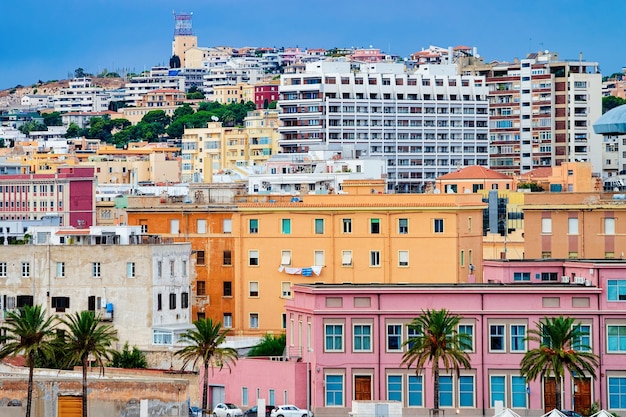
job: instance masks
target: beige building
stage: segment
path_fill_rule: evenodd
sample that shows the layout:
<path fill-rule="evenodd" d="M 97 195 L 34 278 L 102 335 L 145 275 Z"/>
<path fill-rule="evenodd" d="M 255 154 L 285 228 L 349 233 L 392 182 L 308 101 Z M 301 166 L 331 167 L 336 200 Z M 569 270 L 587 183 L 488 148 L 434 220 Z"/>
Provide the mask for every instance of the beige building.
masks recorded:
<path fill-rule="evenodd" d="M 146 92 L 136 104 L 136 106 L 119 109 L 119 113 L 112 115 L 111 119 L 126 119 L 134 125 L 141 121 L 144 116 L 151 111 L 158 110 L 163 110 L 167 116 L 173 116 L 175 110 L 187 101 L 185 93 L 182 91 L 174 89 L 159 89 Z"/>
<path fill-rule="evenodd" d="M 238 83 L 235 85 L 214 86 L 214 100 L 221 104 L 242 103 L 255 100 L 255 86 L 247 83 Z"/>

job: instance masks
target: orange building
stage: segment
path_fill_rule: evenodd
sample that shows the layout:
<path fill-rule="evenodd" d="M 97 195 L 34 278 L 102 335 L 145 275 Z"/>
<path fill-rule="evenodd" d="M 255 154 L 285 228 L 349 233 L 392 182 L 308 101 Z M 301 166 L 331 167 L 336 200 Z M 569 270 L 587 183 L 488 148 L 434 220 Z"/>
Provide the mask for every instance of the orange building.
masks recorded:
<path fill-rule="evenodd" d="M 472 165 L 438 177 L 435 182 L 437 191 L 444 193 L 475 193 L 484 190 L 507 190 L 514 191 L 516 188 L 516 182 L 515 178 L 487 168 L 482 166 Z"/>
<path fill-rule="evenodd" d="M 152 200 L 128 208 L 129 225 L 143 225 L 146 233 L 162 235 L 166 239 L 191 242 L 197 258 L 195 291 L 197 300 L 192 303 L 192 317 L 206 316 L 221 320 L 226 328 L 233 328 L 237 334 L 255 335 L 284 331 L 286 323 L 284 304 L 291 296 L 291 286 L 297 283 L 454 283 L 471 282 L 482 276 L 482 218 L 485 205 L 478 194 L 416 195 L 399 194 L 389 195 L 370 194 L 366 195 L 306 195 L 302 200 L 276 197 L 258 202 L 238 202 L 236 206 L 183 204 L 171 205 Z"/>

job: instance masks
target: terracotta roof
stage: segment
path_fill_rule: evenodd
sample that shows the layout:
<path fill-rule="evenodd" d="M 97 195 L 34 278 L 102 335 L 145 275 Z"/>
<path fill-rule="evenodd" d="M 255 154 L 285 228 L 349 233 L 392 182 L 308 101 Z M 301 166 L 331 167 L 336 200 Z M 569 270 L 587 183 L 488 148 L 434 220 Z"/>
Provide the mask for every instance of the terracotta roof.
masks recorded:
<path fill-rule="evenodd" d="M 552 167 L 540 167 L 520 175 L 521 178 L 539 177 L 544 178 L 552 175 L 553 169 L 552 171 Z"/>
<path fill-rule="evenodd" d="M 459 45 L 461 46 L 457 46 L 452 49 L 454 50 L 471 50 L 472 48 L 467 46 Z"/>
<path fill-rule="evenodd" d="M 89 235 L 91 230 L 87 229 L 77 229 L 75 230 L 60 230 L 55 233 L 58 235 Z"/>
<path fill-rule="evenodd" d="M 441 180 L 464 179 L 496 179 L 498 180 L 511 179 L 512 181 L 512 177 L 506 175 L 489 169 L 488 168 L 476 165 L 472 165 L 459 170 L 455 172 L 449 173 L 441 176 L 436 179 Z"/>

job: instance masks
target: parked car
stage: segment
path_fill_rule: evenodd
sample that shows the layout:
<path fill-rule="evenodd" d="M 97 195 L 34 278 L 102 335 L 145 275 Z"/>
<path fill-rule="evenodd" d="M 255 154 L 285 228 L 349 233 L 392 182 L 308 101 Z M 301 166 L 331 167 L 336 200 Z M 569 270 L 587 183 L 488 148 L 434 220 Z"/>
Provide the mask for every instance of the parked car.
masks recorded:
<path fill-rule="evenodd" d="M 234 404 L 230 403 L 218 403 L 215 407 L 213 411 L 213 417 L 243 417 L 243 413 L 241 409 Z"/>
<path fill-rule="evenodd" d="M 257 406 L 255 406 L 243 412 L 244 417 L 263 417 L 263 415 L 258 415 L 258 410 Z M 265 413 L 264 417 L 270 417 L 270 415 L 272 411 L 275 407 L 272 405 L 266 405 L 265 408 Z"/>
<path fill-rule="evenodd" d="M 269 417 L 313 417 L 313 413 L 311 411 L 304 409 L 300 409 L 294 405 L 280 405 L 273 409 Z"/>
<path fill-rule="evenodd" d="M 201 408 L 196 406 L 193 406 L 189 407 L 189 417 L 202 417 L 202 410 L 200 409 Z"/>

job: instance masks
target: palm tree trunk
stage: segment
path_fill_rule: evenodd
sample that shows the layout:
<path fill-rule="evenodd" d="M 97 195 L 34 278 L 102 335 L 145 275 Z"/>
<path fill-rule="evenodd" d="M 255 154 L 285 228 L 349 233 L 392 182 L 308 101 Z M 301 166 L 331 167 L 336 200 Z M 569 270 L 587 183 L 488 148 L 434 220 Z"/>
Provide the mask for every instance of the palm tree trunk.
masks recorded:
<path fill-rule="evenodd" d="M 29 373 L 27 399 L 26 417 L 31 417 L 31 411 L 33 391 L 34 369 L 34 352 L 31 351 L 28 356 L 29 368 Z"/>
<path fill-rule="evenodd" d="M 439 373 L 438 364 L 433 362 L 432 373 L 433 371 L 433 393 L 434 397 L 433 402 L 433 416 L 435 417 L 439 415 Z"/>
<path fill-rule="evenodd" d="M 561 378 L 557 376 L 555 376 L 555 386 L 556 396 L 555 400 L 556 409 L 560 411 L 562 407 L 561 402 Z"/>
<path fill-rule="evenodd" d="M 208 383 L 208 375 L 209 363 L 206 359 L 203 363 L 204 371 L 203 375 L 202 394 L 202 416 L 205 417 L 207 413 L 208 399 L 208 389 L 207 391 Z"/>
<path fill-rule="evenodd" d="M 88 357 L 83 355 L 82 362 L 82 372 L 83 370 L 82 379 L 82 417 L 87 417 L 87 375 Z"/>

